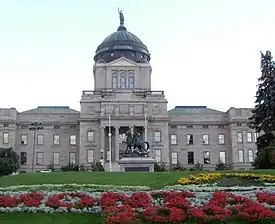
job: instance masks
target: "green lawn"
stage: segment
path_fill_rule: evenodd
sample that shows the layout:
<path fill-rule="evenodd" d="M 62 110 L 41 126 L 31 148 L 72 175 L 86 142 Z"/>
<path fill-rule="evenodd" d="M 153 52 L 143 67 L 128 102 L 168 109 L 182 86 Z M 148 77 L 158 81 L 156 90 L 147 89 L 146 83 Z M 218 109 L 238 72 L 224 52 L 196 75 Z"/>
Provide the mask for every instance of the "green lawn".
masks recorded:
<path fill-rule="evenodd" d="M 104 220 L 100 215 L 94 214 L 71 214 L 65 213 L 59 214 L 61 213 L 49 214 L 42 213 L 38 214 L 16 213 L 0 213 L 0 223 L 7 224 L 61 224 L 73 224 L 77 223 L 82 224 L 102 224 Z"/>
<path fill-rule="evenodd" d="M 105 172 L 64 172 L 42 173 L 27 173 L 14 176 L 8 176 L 0 178 L 0 187 L 18 185 L 46 184 L 65 184 L 69 183 L 86 184 L 116 185 L 120 185 L 143 186 L 148 186 L 154 188 L 161 188 L 167 185 L 174 185 L 180 177 L 195 174 L 197 172 L 185 171 L 183 172 L 158 172 L 148 173 L 144 172 L 140 173 L 125 172 L 127 173 Z M 275 170 L 256 170 L 251 171 L 238 171 L 241 172 L 250 172 L 257 173 L 270 174 L 275 175 Z"/>

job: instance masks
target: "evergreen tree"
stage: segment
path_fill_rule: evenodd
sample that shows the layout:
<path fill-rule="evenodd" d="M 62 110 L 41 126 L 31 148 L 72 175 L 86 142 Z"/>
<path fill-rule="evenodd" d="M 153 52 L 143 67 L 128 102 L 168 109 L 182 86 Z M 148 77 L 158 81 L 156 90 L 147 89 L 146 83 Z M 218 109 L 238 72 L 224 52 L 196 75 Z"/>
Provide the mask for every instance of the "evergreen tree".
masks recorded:
<path fill-rule="evenodd" d="M 252 111 L 253 115 L 250 119 L 250 127 L 254 129 L 259 133 L 263 133 L 257 140 L 257 147 L 258 151 L 254 166 L 259 169 L 269 168 L 273 168 L 275 164 L 271 160 L 270 156 L 274 148 L 273 140 L 275 139 L 273 133 L 275 129 L 275 63 L 272 56 L 270 51 L 266 51 L 264 55 L 261 51 L 261 76 L 258 80 L 258 89 L 256 95 L 255 107 Z"/>
<path fill-rule="evenodd" d="M 0 176 L 12 174 L 12 173 L 17 171 L 19 167 L 19 157 L 15 151 L 11 148 L 0 148 Z"/>

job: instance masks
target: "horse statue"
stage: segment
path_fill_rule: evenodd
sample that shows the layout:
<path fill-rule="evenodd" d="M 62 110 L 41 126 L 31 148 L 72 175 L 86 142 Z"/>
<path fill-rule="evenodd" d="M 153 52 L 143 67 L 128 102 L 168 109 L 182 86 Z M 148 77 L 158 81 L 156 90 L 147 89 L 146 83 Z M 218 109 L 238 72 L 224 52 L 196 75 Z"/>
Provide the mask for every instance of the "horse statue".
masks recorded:
<path fill-rule="evenodd" d="M 147 157 L 150 151 L 149 148 L 150 147 L 148 142 L 146 141 L 142 141 L 140 138 L 140 134 L 139 134 L 134 126 L 132 126 L 126 133 L 126 139 L 127 147 L 125 151 L 125 154 L 129 156 L 134 156 Z"/>

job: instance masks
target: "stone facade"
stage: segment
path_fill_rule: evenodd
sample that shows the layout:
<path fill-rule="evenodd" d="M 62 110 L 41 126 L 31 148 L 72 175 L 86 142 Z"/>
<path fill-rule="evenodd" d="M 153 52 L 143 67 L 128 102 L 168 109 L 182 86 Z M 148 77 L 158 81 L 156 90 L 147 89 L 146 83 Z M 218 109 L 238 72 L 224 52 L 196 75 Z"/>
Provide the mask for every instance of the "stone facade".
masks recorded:
<path fill-rule="evenodd" d="M 94 70 L 95 87 L 93 91 L 83 91 L 80 112 L 66 107 L 40 107 L 19 113 L 16 109 L 0 109 L 0 148 L 13 147 L 20 156 L 21 170 L 30 171 L 33 165 L 35 170 L 43 169 L 52 163 L 57 169 L 70 163 L 82 164 L 86 167 L 90 167 L 90 164 L 96 161 L 102 161 L 109 168 L 110 153 L 113 170 L 119 170 L 117 162 L 120 158 L 120 151 L 126 149 L 123 140 L 125 132 L 130 125 L 135 125 L 141 134 L 150 144 L 152 157 L 158 162 L 162 162 L 168 165 L 174 165 L 178 163 L 185 167 L 192 167 L 198 162 L 204 165 L 205 169 L 213 169 L 220 160 L 224 161 L 235 169 L 249 169 L 255 156 L 256 148 L 255 144 L 256 138 L 256 133 L 247 126 L 248 119 L 251 115 L 251 109 L 243 108 L 231 108 L 226 112 L 217 111 L 203 106 L 178 106 L 171 110 L 167 111 L 167 101 L 163 91 L 151 91 L 151 68 L 148 63 L 139 64 L 122 57 L 110 63 L 95 63 Z M 35 137 L 36 141 L 34 147 L 34 131 L 29 129 L 30 123 L 34 121 L 42 121 L 44 129 L 38 130 Z M 109 147 L 109 127 L 111 127 L 111 147 Z"/>

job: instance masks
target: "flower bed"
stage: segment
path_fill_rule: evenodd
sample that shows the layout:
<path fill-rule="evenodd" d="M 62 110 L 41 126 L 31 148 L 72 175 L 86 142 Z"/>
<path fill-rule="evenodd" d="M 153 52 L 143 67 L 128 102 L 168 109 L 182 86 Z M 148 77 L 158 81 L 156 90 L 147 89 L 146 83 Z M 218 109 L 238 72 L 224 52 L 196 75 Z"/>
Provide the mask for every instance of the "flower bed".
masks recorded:
<path fill-rule="evenodd" d="M 217 191 L 213 193 L 207 192 L 197 193 L 186 191 L 155 191 L 145 192 L 141 191 L 135 192 L 95 192 L 91 193 L 87 192 L 44 192 L 34 191 L 25 193 L 11 192 L 7 192 L 0 194 L 0 212 L 23 212 L 34 213 L 39 212 L 52 213 L 56 212 L 85 213 L 100 213 L 104 214 L 106 223 L 110 224 L 117 223 L 121 223 L 128 220 L 148 222 L 165 223 L 179 223 L 185 221 L 196 222 L 200 222 L 224 220 L 252 220 L 256 221 L 261 219 L 265 224 L 270 220 L 275 221 L 275 193 L 260 191 L 250 192 L 244 196 L 230 192 Z"/>
<path fill-rule="evenodd" d="M 209 172 L 207 173 L 201 173 L 194 175 L 183 177 L 178 180 L 178 184 L 184 185 L 197 184 L 214 183 L 223 179 L 230 178 L 232 178 L 244 180 L 252 180 L 262 184 L 265 183 L 275 183 L 275 176 L 273 175 L 260 174 L 248 173 L 225 173 L 213 172 Z"/>

